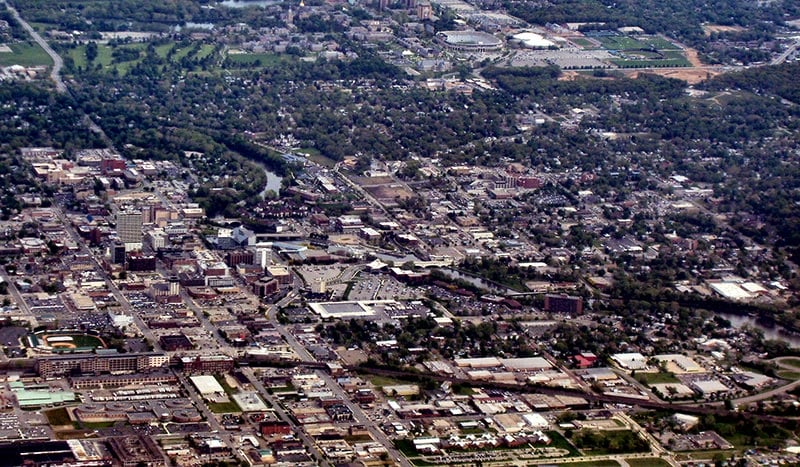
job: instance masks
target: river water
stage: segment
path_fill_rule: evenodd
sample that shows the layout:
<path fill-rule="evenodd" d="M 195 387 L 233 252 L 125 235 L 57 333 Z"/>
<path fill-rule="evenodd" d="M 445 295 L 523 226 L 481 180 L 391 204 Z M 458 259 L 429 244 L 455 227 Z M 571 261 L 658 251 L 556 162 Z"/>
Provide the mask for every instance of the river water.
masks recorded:
<path fill-rule="evenodd" d="M 777 325 L 770 327 L 766 326 L 753 317 L 745 315 L 741 315 L 718 312 L 717 315 L 730 321 L 731 325 L 736 328 L 742 328 L 746 326 L 760 330 L 766 339 L 782 341 L 791 347 L 800 349 L 800 336 L 785 332 L 781 326 Z M 444 268 L 438 270 L 450 278 L 463 280 L 476 286 L 495 293 L 502 294 L 513 294 L 519 292 L 488 282 L 481 278 L 472 276 L 455 270 Z"/>
<path fill-rule="evenodd" d="M 762 331 L 766 339 L 777 340 L 785 342 L 790 346 L 794 348 L 800 348 L 800 336 L 798 336 L 784 332 L 782 326 L 776 325 L 773 327 L 768 327 L 758 322 L 756 318 L 750 316 L 733 314 L 718 312 L 717 315 L 730 321 L 732 325 L 737 328 L 748 326 Z"/>
<path fill-rule="evenodd" d="M 260 167 L 264 172 L 267 178 L 267 182 L 264 188 L 260 194 L 261 197 L 264 198 L 268 191 L 272 191 L 276 194 L 278 194 L 280 190 L 283 178 L 277 174 L 268 169 L 266 165 L 260 162 L 256 161 L 250 161 Z"/>
<path fill-rule="evenodd" d="M 462 280 L 475 286 L 489 291 L 494 293 L 503 294 L 515 294 L 519 293 L 518 291 L 495 284 L 476 276 L 474 276 L 451 269 L 445 268 L 440 268 L 439 271 L 450 278 Z"/>

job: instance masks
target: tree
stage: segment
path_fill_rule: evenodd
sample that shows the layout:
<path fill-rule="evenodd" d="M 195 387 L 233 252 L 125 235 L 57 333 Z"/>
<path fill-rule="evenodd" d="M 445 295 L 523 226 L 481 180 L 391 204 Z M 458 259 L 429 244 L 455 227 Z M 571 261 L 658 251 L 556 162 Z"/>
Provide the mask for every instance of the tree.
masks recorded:
<path fill-rule="evenodd" d="M 98 54 L 98 47 L 96 42 L 90 41 L 85 48 L 85 53 L 87 62 L 92 63 L 97 58 Z"/>

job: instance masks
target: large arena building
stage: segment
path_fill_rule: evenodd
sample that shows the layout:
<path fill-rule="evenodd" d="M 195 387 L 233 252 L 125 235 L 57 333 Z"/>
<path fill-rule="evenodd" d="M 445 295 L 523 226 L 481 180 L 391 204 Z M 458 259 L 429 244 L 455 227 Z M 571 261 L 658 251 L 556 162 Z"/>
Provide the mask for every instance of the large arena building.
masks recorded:
<path fill-rule="evenodd" d="M 503 42 L 496 37 L 490 34 L 477 31 L 444 31 L 437 34 L 437 39 L 448 48 L 452 50 L 467 52 L 489 52 L 502 50 Z"/>

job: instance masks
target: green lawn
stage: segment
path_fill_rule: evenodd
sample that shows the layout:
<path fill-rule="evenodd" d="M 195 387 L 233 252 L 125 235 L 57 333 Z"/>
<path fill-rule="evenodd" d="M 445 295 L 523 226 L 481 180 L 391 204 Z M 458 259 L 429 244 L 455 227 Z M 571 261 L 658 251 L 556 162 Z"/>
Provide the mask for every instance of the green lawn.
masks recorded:
<path fill-rule="evenodd" d="M 254 65 L 267 67 L 279 65 L 284 59 L 279 55 L 271 53 L 248 53 L 230 54 L 227 55 L 228 60 L 234 64 L 252 66 Z"/>
<path fill-rule="evenodd" d="M 609 460 L 596 460 L 598 461 L 579 462 L 563 463 L 555 464 L 561 467 L 619 467 L 620 465 L 617 461 Z"/>
<path fill-rule="evenodd" d="M 621 68 L 660 68 L 687 67 L 691 65 L 687 59 L 684 58 L 680 59 L 647 60 L 613 59 L 610 61 Z"/>
<path fill-rule="evenodd" d="M 645 452 L 649 450 L 649 444 L 630 430 L 598 431 L 585 429 L 574 434 L 571 441 L 581 450 L 586 454 L 591 455 L 598 455 L 641 452 Z"/>
<path fill-rule="evenodd" d="M 92 430 L 105 428 L 109 428 L 114 426 L 119 422 L 111 421 L 105 422 L 75 422 L 75 429 L 88 429 Z"/>
<path fill-rule="evenodd" d="M 730 456 L 733 451 L 729 450 L 712 450 L 710 451 L 697 451 L 689 453 L 676 455 L 675 459 L 680 462 L 684 461 L 701 460 L 710 460 L 717 456 L 722 456 L 726 458 Z"/>
<path fill-rule="evenodd" d="M 104 347 L 103 342 L 101 339 L 95 336 L 87 335 L 82 335 L 70 335 L 73 339 L 73 343 L 79 348 L 84 347 Z"/>
<path fill-rule="evenodd" d="M 123 76 L 144 57 L 143 52 L 147 46 L 146 42 L 120 45 L 114 47 L 104 44 L 98 44 L 98 54 L 91 66 L 100 65 L 106 72 L 115 69 Z M 156 54 L 163 59 L 171 54 L 170 59 L 174 64 L 187 56 L 201 59 L 206 57 L 214 51 L 214 46 L 210 44 L 204 44 L 196 50 L 194 45 L 179 47 L 175 41 L 155 46 Z M 87 68 L 86 45 L 81 45 L 64 52 L 66 56 L 70 57 L 77 68 Z M 133 60 L 119 61 L 114 58 L 113 54 L 114 48 L 140 51 L 140 57 Z"/>
<path fill-rule="evenodd" d="M 635 378 L 639 382 L 646 385 L 660 384 L 671 383 L 680 383 L 680 381 L 674 374 L 667 372 L 659 372 L 655 373 L 647 372 L 637 372 Z"/>
<path fill-rule="evenodd" d="M 240 392 L 239 388 L 231 387 L 228 383 L 226 379 L 223 375 L 215 375 L 215 378 L 220 385 L 221 385 L 228 396 L 231 396 Z"/>
<path fill-rule="evenodd" d="M 49 30 L 54 28 L 53 24 L 48 23 L 34 22 L 28 21 L 29 25 L 35 30 L 40 33 L 44 33 Z"/>
<path fill-rule="evenodd" d="M 597 38 L 602 44 L 604 48 L 611 50 L 617 50 L 626 51 L 644 49 L 667 50 L 680 50 L 679 47 L 665 39 L 657 36 L 648 36 L 635 38 L 626 36 L 610 36 L 608 37 L 601 37 Z"/>
<path fill-rule="evenodd" d="M 390 386 L 407 384 L 406 382 L 399 380 L 387 377 L 376 375 L 368 375 L 367 377 L 374 386 L 381 388 L 385 386 Z"/>
<path fill-rule="evenodd" d="M 601 37 L 597 38 L 601 43 L 604 48 L 611 50 L 633 50 L 647 48 L 647 45 L 633 38 L 625 36 L 608 36 L 606 37 Z"/>
<path fill-rule="evenodd" d="M 640 39 L 640 42 L 646 45 L 646 47 L 650 47 L 654 48 L 658 50 L 680 50 L 680 47 L 665 39 L 661 37 L 655 36 Z"/>
<path fill-rule="evenodd" d="M 112 55 L 114 48 L 108 45 L 98 44 L 97 51 L 97 56 L 90 66 L 95 66 L 99 65 L 108 72 L 115 67 L 119 73 L 124 75 L 139 59 L 131 61 L 117 62 Z M 77 68 L 87 68 L 86 48 L 85 44 L 69 50 L 67 55 L 72 58 Z M 128 44 L 116 47 L 141 51 L 145 48 L 145 44 L 138 43 L 136 44 Z"/>
<path fill-rule="evenodd" d="M 84 429 L 80 430 L 73 429 L 73 430 L 62 431 L 56 432 L 56 439 L 62 440 L 79 439 L 85 439 L 88 437 L 93 435 L 93 430 Z"/>
<path fill-rule="evenodd" d="M 296 387 L 295 389 L 290 383 L 289 386 L 281 387 L 277 387 L 269 388 L 275 393 L 280 393 L 291 392 L 296 391 Z"/>
<path fill-rule="evenodd" d="M 630 467 L 669 467 L 670 465 L 668 462 L 660 458 L 642 458 L 638 459 L 626 459 L 626 461 Z"/>
<path fill-rule="evenodd" d="M 51 66 L 53 63 L 49 56 L 41 47 L 34 43 L 21 42 L 19 43 L 8 44 L 12 51 L 11 53 L 5 52 L 0 54 L 0 66 L 9 66 L 13 65 L 30 66 Z"/>
<path fill-rule="evenodd" d="M 296 151 L 297 154 L 301 153 L 308 154 L 308 159 L 317 164 L 329 168 L 333 168 L 337 162 L 323 155 L 315 148 L 301 148 Z"/>
<path fill-rule="evenodd" d="M 551 439 L 550 447 L 557 448 L 566 450 L 569 452 L 568 456 L 572 457 L 581 455 L 577 448 L 558 431 L 548 431 L 544 433 Z"/>
<path fill-rule="evenodd" d="M 739 449 L 743 449 L 777 445 L 781 445 L 788 438 L 792 436 L 791 432 L 783 428 L 776 425 L 748 422 L 741 421 L 737 422 L 725 420 L 716 420 L 714 424 L 703 428 L 712 429 L 734 446 Z"/>
<path fill-rule="evenodd" d="M 214 45 L 208 44 L 203 44 L 200 49 L 196 54 L 195 56 L 197 59 L 201 59 L 206 57 L 211 54 L 214 50 L 215 49 Z"/>
<path fill-rule="evenodd" d="M 61 408 L 50 410 L 43 412 L 51 426 L 58 426 L 71 425 L 72 421 L 66 408 Z"/>
<path fill-rule="evenodd" d="M 191 46 L 186 47 L 178 48 L 174 53 L 172 57 L 173 62 L 174 61 L 178 61 L 190 54 L 190 52 L 192 52 L 194 48 Z"/>
<path fill-rule="evenodd" d="M 800 358 L 784 358 L 780 360 L 780 364 L 793 367 L 799 369 L 800 369 Z"/>
<path fill-rule="evenodd" d="M 394 441 L 395 448 L 408 457 L 413 457 L 419 455 L 414 447 L 413 441 L 408 439 L 398 439 Z"/>
<path fill-rule="evenodd" d="M 778 370 L 777 375 L 781 378 L 789 380 L 795 380 L 800 379 L 800 372 L 796 371 L 792 371 L 784 370 L 783 371 L 779 371 Z"/>
<path fill-rule="evenodd" d="M 639 37 L 619 36 L 597 37 L 604 49 L 619 51 L 626 56 L 610 60 L 620 68 L 650 68 L 673 67 L 684 67 L 692 65 L 686 58 L 681 48 L 668 40 L 658 36 L 643 36 Z"/>
<path fill-rule="evenodd" d="M 634 57 L 638 59 L 648 59 L 659 60 L 663 58 L 658 52 L 635 50 L 637 51 L 627 51 L 626 56 L 630 57 Z"/>
<path fill-rule="evenodd" d="M 232 413 L 241 412 L 241 409 L 235 401 L 231 400 L 231 401 L 224 403 L 209 403 L 207 404 L 210 410 L 214 413 Z"/>
<path fill-rule="evenodd" d="M 584 38 L 574 38 L 576 39 L 571 39 L 572 42 L 581 47 L 586 48 L 596 48 L 595 44 L 589 40 Z"/>
<path fill-rule="evenodd" d="M 168 44 L 163 44 L 156 47 L 155 50 L 157 55 L 162 58 L 165 58 L 169 53 L 176 45 L 175 43 L 166 43 Z"/>

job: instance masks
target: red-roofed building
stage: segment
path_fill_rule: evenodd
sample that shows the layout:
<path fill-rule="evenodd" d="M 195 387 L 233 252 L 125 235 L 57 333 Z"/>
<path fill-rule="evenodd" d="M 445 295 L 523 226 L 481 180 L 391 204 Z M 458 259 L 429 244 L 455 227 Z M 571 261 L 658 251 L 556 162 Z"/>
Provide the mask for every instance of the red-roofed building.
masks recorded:
<path fill-rule="evenodd" d="M 576 363 L 579 368 L 588 368 L 594 365 L 598 358 L 594 353 L 586 352 L 588 353 L 583 353 L 576 355 L 573 357 Z"/>

